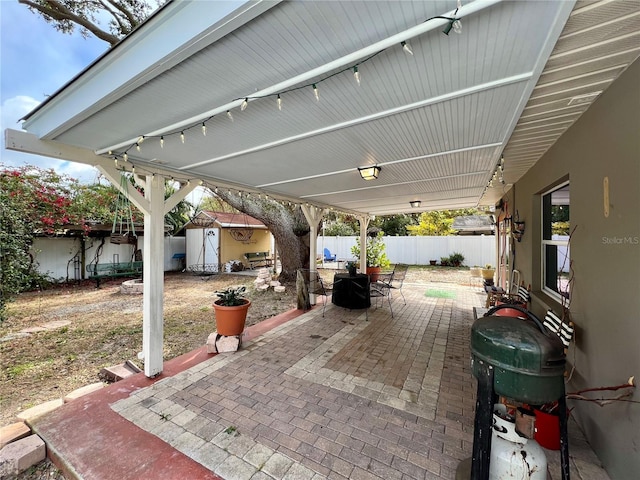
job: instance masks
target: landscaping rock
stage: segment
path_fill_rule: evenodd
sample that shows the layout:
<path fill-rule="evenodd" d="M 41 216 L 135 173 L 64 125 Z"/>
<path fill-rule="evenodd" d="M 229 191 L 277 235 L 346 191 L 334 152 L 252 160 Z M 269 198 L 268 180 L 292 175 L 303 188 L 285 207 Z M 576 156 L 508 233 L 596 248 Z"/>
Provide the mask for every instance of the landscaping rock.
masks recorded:
<path fill-rule="evenodd" d="M 216 342 L 217 334 L 218 333 L 214 332 L 210 334 L 209 333 L 206 344 L 206 352 L 209 354 L 217 353 L 215 342 Z"/>
<path fill-rule="evenodd" d="M 29 425 L 32 421 L 34 419 L 52 411 L 63 405 L 63 401 L 61 398 L 46 402 L 28 409 L 22 412 L 17 415 L 17 420 L 22 421 Z"/>
<path fill-rule="evenodd" d="M 16 422 L 9 425 L 4 426 L 0 428 L 0 450 L 6 445 L 20 439 L 25 437 L 31 434 L 30 428 L 23 422 Z"/>
<path fill-rule="evenodd" d="M 216 332 L 212 332 L 208 337 L 206 344 L 207 353 L 225 353 L 237 351 L 241 345 L 241 335 L 233 336 L 224 336 L 220 335 Z"/>
<path fill-rule="evenodd" d="M 216 341 L 216 348 L 219 353 L 235 352 L 239 349 L 241 342 L 241 336 L 220 336 Z"/>
<path fill-rule="evenodd" d="M 103 379 L 108 382 L 115 382 L 121 380 L 137 373 L 143 371 L 130 361 L 126 361 L 126 362 L 122 364 L 104 368 L 100 371 L 99 376 Z"/>
<path fill-rule="evenodd" d="M 0 451 L 0 478 L 4 478 L 10 475 L 17 475 L 34 465 L 44 460 L 46 455 L 46 449 L 45 444 L 39 436 L 35 435 L 32 435 L 15 441 L 3 447 Z"/>
<path fill-rule="evenodd" d="M 67 403 L 80 397 L 98 390 L 102 389 L 106 384 L 99 382 L 88 385 L 82 387 L 73 391 L 68 394 L 63 398 L 63 402 Z"/>

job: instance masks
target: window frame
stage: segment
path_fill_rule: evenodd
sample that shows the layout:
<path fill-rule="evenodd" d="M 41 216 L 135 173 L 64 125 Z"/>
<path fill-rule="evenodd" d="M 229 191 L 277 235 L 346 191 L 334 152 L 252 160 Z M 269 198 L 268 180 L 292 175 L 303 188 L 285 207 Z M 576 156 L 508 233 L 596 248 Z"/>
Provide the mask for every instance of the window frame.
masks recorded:
<path fill-rule="evenodd" d="M 571 290 L 567 290 L 568 296 L 564 296 L 558 291 L 554 290 L 547 285 L 547 266 L 548 262 L 547 251 L 547 246 L 566 247 L 568 264 L 569 268 L 571 259 L 569 238 L 563 240 L 545 239 L 545 234 L 547 231 L 546 219 L 548 214 L 545 205 L 546 198 L 551 198 L 551 194 L 570 185 L 570 181 L 566 180 L 561 182 L 546 190 L 540 195 L 541 215 L 541 232 L 540 236 L 541 244 L 541 291 L 545 294 L 562 304 L 568 304 L 571 297 Z M 570 196 L 569 192 L 569 225 L 571 221 Z M 557 284 L 557 275 L 556 277 L 556 286 Z M 556 268 L 556 276 L 557 274 L 557 266 Z M 557 262 L 557 256 L 555 261 Z"/>

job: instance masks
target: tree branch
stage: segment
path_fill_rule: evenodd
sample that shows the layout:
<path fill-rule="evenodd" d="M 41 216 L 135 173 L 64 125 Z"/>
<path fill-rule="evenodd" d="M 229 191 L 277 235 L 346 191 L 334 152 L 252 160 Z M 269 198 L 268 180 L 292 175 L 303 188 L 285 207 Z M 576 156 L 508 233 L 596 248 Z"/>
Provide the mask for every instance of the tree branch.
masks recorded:
<path fill-rule="evenodd" d="M 127 9 L 122 6 L 121 2 L 110 0 L 105 0 L 112 5 L 119 11 L 128 19 L 130 27 L 129 30 L 130 31 L 136 26 L 137 26 L 139 22 L 131 12 Z M 102 4 L 106 3 L 101 0 L 100 3 Z M 105 7 L 106 9 L 106 4 Z"/>
<path fill-rule="evenodd" d="M 97 37 L 113 46 L 119 41 L 118 37 L 109 33 L 104 31 L 81 16 L 77 15 L 60 2 L 56 0 L 47 0 L 46 4 L 42 4 L 29 0 L 18 0 L 18 2 L 41 14 L 46 20 L 57 22 L 71 22 L 76 24 Z M 73 28 L 59 28 L 63 31 L 70 32 Z"/>

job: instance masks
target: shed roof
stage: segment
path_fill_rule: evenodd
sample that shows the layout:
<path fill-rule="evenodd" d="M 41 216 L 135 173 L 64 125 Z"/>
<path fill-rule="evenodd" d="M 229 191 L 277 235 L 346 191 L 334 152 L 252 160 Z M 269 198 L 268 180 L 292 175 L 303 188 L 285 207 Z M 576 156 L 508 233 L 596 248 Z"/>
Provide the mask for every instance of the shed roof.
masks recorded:
<path fill-rule="evenodd" d="M 192 222 L 191 228 L 204 226 L 204 221 L 211 224 L 206 226 L 214 225 L 223 228 L 248 228 L 267 229 L 267 227 L 260 221 L 244 213 L 233 213 L 209 211 L 201 211 Z"/>

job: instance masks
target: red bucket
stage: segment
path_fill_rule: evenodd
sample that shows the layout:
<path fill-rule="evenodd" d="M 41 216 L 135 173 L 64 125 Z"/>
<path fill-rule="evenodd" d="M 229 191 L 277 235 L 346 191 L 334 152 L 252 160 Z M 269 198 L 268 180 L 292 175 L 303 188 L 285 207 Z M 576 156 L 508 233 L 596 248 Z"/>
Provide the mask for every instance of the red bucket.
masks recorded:
<path fill-rule="evenodd" d="M 557 415 L 546 413 L 539 410 L 534 410 L 536 421 L 534 438 L 538 444 L 545 448 L 552 450 L 560 450 L 560 433 L 559 416 Z"/>

